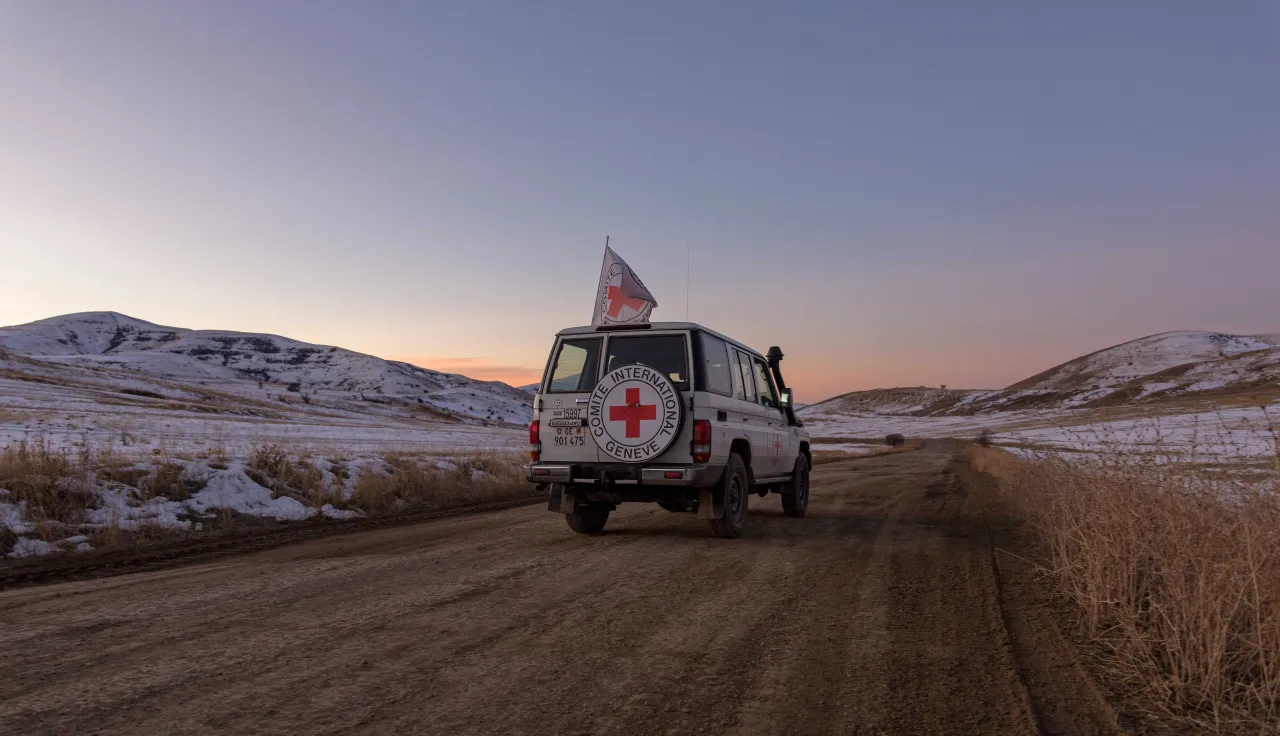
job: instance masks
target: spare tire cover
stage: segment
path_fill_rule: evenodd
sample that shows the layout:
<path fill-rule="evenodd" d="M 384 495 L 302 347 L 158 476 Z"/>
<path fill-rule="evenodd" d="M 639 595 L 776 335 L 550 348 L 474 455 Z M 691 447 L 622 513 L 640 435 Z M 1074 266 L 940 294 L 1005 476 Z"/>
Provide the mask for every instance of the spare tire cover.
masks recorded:
<path fill-rule="evenodd" d="M 679 434 L 684 416 L 684 407 L 681 395 L 666 375 L 654 368 L 639 363 L 612 370 L 601 379 L 590 396 L 587 415 L 589 431 L 600 450 L 610 457 L 623 462 L 640 463 L 654 459 L 667 450 Z"/>

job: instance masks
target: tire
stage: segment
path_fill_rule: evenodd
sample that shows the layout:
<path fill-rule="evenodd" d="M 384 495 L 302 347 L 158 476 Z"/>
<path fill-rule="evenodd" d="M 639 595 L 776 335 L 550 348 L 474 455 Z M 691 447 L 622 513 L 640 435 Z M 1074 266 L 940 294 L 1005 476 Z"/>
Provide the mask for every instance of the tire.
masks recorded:
<path fill-rule="evenodd" d="M 690 510 L 689 506 L 685 503 L 663 502 L 659 502 L 658 505 L 667 511 L 674 513 L 682 513 Z"/>
<path fill-rule="evenodd" d="M 575 504 L 573 511 L 564 515 L 568 525 L 574 531 L 581 534 L 593 534 L 601 532 L 609 518 L 610 510 L 607 506 L 580 504 Z"/>
<path fill-rule="evenodd" d="M 805 516 L 809 499 L 809 471 L 807 459 L 802 454 L 797 460 L 793 472 L 792 480 L 788 483 L 786 489 L 782 495 L 782 506 L 786 516 L 798 518 Z"/>
<path fill-rule="evenodd" d="M 722 518 L 710 520 L 711 531 L 715 537 L 734 539 L 741 536 L 744 530 L 747 516 L 748 499 L 750 492 L 749 480 L 745 466 L 738 454 L 730 454 L 719 491 L 723 494 L 724 513 Z"/>

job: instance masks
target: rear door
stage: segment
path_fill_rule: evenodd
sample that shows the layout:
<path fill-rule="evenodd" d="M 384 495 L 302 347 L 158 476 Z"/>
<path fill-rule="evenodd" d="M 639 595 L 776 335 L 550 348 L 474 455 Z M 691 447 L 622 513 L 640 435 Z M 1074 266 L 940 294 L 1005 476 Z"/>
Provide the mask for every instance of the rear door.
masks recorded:
<path fill-rule="evenodd" d="M 604 341 L 602 336 L 564 337 L 555 345 L 540 394 L 539 429 L 543 461 L 557 463 L 594 462 L 600 460 L 598 448 L 586 430 L 587 402 L 599 376 L 600 360 Z"/>
<path fill-rule="evenodd" d="M 754 369 L 751 356 L 744 352 L 735 348 L 733 352 L 743 392 L 742 399 L 739 403 L 743 430 L 751 445 L 751 465 L 755 477 L 765 477 L 775 474 L 776 463 L 774 457 L 772 443 L 773 437 L 769 414 L 757 401 L 757 392 Z"/>
<path fill-rule="evenodd" d="M 608 335 L 601 375 L 628 365 L 642 364 L 658 370 L 669 379 L 681 398 L 686 415 L 678 433 L 667 450 L 645 464 L 686 464 L 691 462 L 690 446 L 693 419 L 688 416 L 687 408 L 693 392 L 693 381 L 691 367 L 689 333 L 684 331 L 638 333 L 612 333 Z M 600 451 L 601 461 L 618 462 L 605 453 Z"/>

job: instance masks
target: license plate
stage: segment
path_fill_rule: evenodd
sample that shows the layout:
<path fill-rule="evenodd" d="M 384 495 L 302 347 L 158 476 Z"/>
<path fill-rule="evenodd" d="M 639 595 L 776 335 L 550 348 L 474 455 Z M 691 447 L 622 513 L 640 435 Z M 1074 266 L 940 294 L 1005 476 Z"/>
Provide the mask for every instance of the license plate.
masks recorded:
<path fill-rule="evenodd" d="M 554 446 L 563 447 L 582 447 L 586 445 L 585 430 L 581 425 L 576 427 L 555 427 L 555 433 L 552 438 Z"/>
<path fill-rule="evenodd" d="M 568 419 L 564 418 L 553 418 L 548 421 L 548 426 L 553 427 L 581 427 L 585 425 L 585 420 L 577 418 Z"/>

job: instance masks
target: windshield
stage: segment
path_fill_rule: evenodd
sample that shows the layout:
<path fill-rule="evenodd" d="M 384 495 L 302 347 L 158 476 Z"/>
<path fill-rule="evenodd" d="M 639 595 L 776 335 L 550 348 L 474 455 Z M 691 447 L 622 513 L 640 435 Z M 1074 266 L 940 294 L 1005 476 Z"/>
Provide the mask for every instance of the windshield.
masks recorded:
<path fill-rule="evenodd" d="M 667 376 L 679 390 L 688 390 L 688 383 L 686 349 L 686 341 L 683 333 L 672 335 L 614 336 L 609 339 L 606 372 L 631 364 L 644 364 L 660 371 Z"/>

